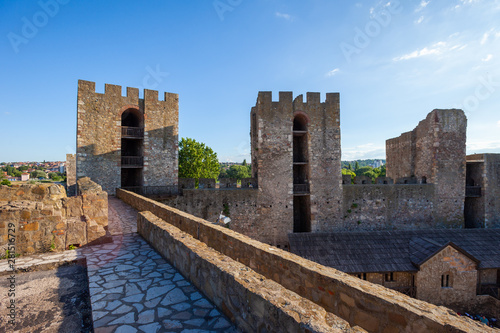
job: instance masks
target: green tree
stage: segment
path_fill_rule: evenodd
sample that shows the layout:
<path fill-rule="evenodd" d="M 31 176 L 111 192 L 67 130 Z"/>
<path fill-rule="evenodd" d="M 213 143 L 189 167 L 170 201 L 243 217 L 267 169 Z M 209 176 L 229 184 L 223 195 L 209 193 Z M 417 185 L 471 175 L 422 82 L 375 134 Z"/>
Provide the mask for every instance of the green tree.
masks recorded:
<path fill-rule="evenodd" d="M 0 183 L 0 185 L 4 185 L 11 186 L 11 182 L 7 179 L 3 179 Z"/>
<path fill-rule="evenodd" d="M 179 177 L 184 178 L 194 178 L 197 180 L 200 178 L 212 178 L 216 179 L 219 175 L 219 164 L 217 154 L 209 147 L 208 147 L 203 143 L 198 142 L 190 138 L 182 138 L 179 144 Z"/>
<path fill-rule="evenodd" d="M 249 178 L 250 176 L 249 172 L 247 167 L 242 165 L 233 165 L 227 170 L 227 174 L 229 178 L 235 178 L 239 180 L 241 180 L 243 178 Z"/>
<path fill-rule="evenodd" d="M 243 166 L 247 166 L 247 164 L 246 159 L 244 159 L 242 164 Z"/>
<path fill-rule="evenodd" d="M 42 177 L 43 178 L 47 178 L 47 174 L 43 171 L 39 170 L 36 170 L 32 172 L 31 171 L 30 178 L 38 178 Z"/>
<path fill-rule="evenodd" d="M 23 165 L 19 167 L 18 170 L 22 172 L 23 171 L 29 170 L 27 169 L 30 168 L 26 165 Z"/>
<path fill-rule="evenodd" d="M 61 179 L 60 173 L 58 172 L 52 172 L 54 173 L 49 173 L 49 175 L 48 175 L 51 180 L 56 181 L 60 181 Z"/>
<path fill-rule="evenodd" d="M 354 172 L 358 172 L 358 170 L 360 166 L 359 167 L 359 163 L 357 160 L 355 163 Z"/>

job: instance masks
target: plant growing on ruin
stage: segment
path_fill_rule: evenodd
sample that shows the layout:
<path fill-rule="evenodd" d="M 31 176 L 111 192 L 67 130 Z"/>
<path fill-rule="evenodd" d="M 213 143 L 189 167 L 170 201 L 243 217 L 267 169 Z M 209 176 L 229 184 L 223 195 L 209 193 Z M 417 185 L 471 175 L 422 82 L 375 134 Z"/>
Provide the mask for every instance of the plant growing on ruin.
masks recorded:
<path fill-rule="evenodd" d="M 53 236 L 53 237 L 50 244 L 49 250 L 50 252 L 54 252 L 56 249 L 55 240 L 55 236 Z"/>

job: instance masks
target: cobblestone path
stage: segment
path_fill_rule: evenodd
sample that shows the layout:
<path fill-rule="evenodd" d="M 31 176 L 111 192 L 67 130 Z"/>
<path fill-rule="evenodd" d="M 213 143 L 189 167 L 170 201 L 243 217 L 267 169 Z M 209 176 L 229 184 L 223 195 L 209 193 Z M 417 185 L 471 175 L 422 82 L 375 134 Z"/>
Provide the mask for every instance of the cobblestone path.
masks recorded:
<path fill-rule="evenodd" d="M 113 332 L 237 332 L 229 320 L 188 281 L 172 266 L 168 263 L 145 241 L 136 232 L 137 211 L 116 198 L 109 196 L 109 210 L 110 232 L 113 236 L 113 243 L 83 248 L 81 253 L 87 258 L 87 263 L 95 333 Z"/>

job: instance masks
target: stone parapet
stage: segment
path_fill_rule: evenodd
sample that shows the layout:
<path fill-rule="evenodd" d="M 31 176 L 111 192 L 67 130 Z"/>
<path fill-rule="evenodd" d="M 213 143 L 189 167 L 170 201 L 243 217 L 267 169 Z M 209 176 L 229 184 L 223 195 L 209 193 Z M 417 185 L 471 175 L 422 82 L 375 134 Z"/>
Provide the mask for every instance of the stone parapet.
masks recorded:
<path fill-rule="evenodd" d="M 149 211 L 161 219 L 197 239 L 213 249 L 237 261 L 258 273 L 322 307 L 327 311 L 346 320 L 352 326 L 359 326 L 370 332 L 494 332 L 480 323 L 460 317 L 451 310 L 414 299 L 397 292 L 356 278 L 331 268 L 326 267 L 292 254 L 262 243 L 223 227 L 215 225 L 173 208 L 127 191 L 117 190 L 117 197 L 140 211 Z M 157 238 L 159 248 L 167 245 L 168 241 Z"/>
<path fill-rule="evenodd" d="M 259 274 L 240 263 L 217 251 L 177 228 L 165 222 L 150 212 L 143 212 L 138 215 L 138 232 L 161 254 L 166 258 L 188 279 L 209 298 L 244 332 L 367 332 L 359 328 L 353 328 L 344 320 L 328 312 L 323 308 L 287 289 L 274 281 Z"/>

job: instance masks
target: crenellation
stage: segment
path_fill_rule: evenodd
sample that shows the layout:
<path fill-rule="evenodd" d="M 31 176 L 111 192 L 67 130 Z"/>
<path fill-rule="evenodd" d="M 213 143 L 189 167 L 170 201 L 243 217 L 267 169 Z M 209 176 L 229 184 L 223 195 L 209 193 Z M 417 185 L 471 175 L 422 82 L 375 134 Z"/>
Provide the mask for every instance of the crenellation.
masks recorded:
<path fill-rule="evenodd" d="M 280 91 L 279 94 L 279 101 L 280 103 L 284 103 L 291 104 L 293 100 L 293 92 L 285 91 Z"/>
<path fill-rule="evenodd" d="M 159 98 L 158 91 L 154 90 L 144 89 L 144 100 L 147 101 L 153 102 L 155 101 L 159 101 Z"/>
<path fill-rule="evenodd" d="M 105 95 L 116 97 L 120 96 L 121 98 L 122 94 L 122 86 L 118 85 L 109 84 L 105 84 Z"/>
<path fill-rule="evenodd" d="M 139 88 L 127 87 L 127 93 L 126 97 L 131 99 L 134 100 L 138 101 L 139 99 Z"/>
<path fill-rule="evenodd" d="M 318 105 L 320 104 L 320 100 L 321 94 L 317 92 L 307 92 L 306 97 L 307 101 L 306 103 L 310 106 L 314 105 Z"/>

